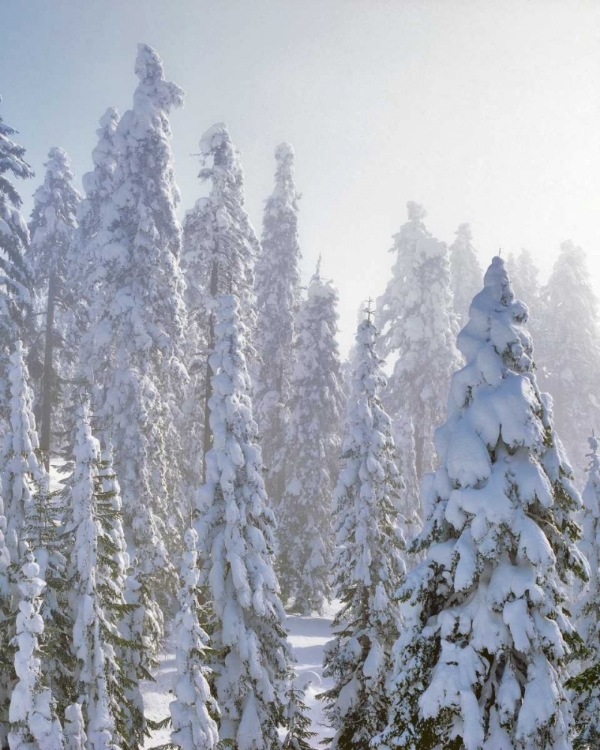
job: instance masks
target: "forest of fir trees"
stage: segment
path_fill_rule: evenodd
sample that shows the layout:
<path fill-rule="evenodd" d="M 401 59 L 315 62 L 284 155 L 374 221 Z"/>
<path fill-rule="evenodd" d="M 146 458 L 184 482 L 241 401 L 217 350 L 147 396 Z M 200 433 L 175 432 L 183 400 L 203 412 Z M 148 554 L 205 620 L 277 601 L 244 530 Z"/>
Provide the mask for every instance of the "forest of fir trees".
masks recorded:
<path fill-rule="evenodd" d="M 159 726 L 170 728 L 170 747 L 186 750 L 308 750 L 315 738 L 286 629 L 286 612 L 312 616 L 334 601 L 336 612 L 322 667 L 332 686 L 321 692 L 330 750 L 568 750 L 600 747 L 600 443 L 592 430 L 600 425 L 600 312 L 582 248 L 564 241 L 546 284 L 527 249 L 494 259 L 483 274 L 469 224 L 461 222 L 450 245 L 430 234 L 423 205 L 412 202 L 393 242 L 391 278 L 374 305 L 362 301 L 354 347 L 344 362 L 338 347 L 338 292 L 319 265 L 303 287 L 294 147 L 284 142 L 275 148 L 273 193 L 266 200 L 260 234 L 246 213 L 242 157 L 223 122 L 200 135 L 200 180 L 206 186 L 181 223 L 168 116 L 183 103 L 184 91 L 165 78 L 162 60 L 150 46 L 140 44 L 134 68 L 138 81 L 130 111 L 105 110 L 81 194 L 64 148 L 51 147 L 27 222 L 20 197 L 34 176 L 14 129 L 0 120 L 0 742 L 11 750 L 140 750 Z M 145 713 L 141 682 L 154 679 L 159 651 L 172 642 L 176 660 L 169 716 L 155 723 Z"/>

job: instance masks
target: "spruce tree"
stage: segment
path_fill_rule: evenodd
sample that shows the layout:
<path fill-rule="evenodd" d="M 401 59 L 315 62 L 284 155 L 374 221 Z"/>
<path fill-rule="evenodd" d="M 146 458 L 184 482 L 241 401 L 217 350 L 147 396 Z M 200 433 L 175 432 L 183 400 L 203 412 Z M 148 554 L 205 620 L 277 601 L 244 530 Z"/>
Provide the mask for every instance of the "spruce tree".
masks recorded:
<path fill-rule="evenodd" d="M 44 583 L 42 614 L 45 624 L 45 645 L 42 661 L 43 674 L 51 689 L 60 715 L 68 704 L 75 700 L 70 653 L 72 626 L 67 599 L 68 587 L 65 550 L 69 548 L 68 535 L 64 535 L 61 523 L 62 509 L 56 493 L 49 491 L 49 477 L 42 464 L 33 410 L 33 395 L 29 384 L 24 349 L 19 340 L 11 356 L 8 377 L 10 385 L 10 412 L 9 427 L 4 436 L 1 460 L 2 470 L 2 490 L 6 503 L 7 525 L 7 544 L 14 566 L 22 563 L 22 544 L 27 543 L 35 555 Z M 13 588 L 12 599 L 14 609 L 19 594 Z"/>
<path fill-rule="evenodd" d="M 536 352 L 536 363 L 540 371 L 540 386 L 552 395 L 554 419 L 578 478 L 583 478 L 586 465 L 586 447 L 581 435 L 581 424 L 600 424 L 600 402 L 597 398 L 597 381 L 600 374 L 600 331 L 599 302 L 592 285 L 586 256 L 583 250 L 569 242 L 561 244 L 561 251 L 544 292 L 544 306 L 545 332 L 540 350 Z"/>
<path fill-rule="evenodd" d="M 467 364 L 452 377 L 446 422 L 435 432 L 440 467 L 423 481 L 426 523 L 414 546 L 427 556 L 408 576 L 399 591 L 405 624 L 394 647 L 394 669 L 390 679 L 392 707 L 389 725 L 374 743 L 374 747 L 496 749 L 509 750 L 570 748 L 571 710 L 564 685 L 567 659 L 574 636 L 565 603 L 565 587 L 571 575 L 585 577 L 585 562 L 575 546 L 579 530 L 572 517 L 581 504 L 554 428 L 548 406 L 537 385 L 532 358 L 532 341 L 525 328 L 527 307 L 515 299 L 502 260 L 497 256 L 484 277 L 484 288 L 471 303 L 470 319 L 457 340 Z"/>
<path fill-rule="evenodd" d="M 308 708 L 304 700 L 305 691 L 294 682 L 293 676 L 291 676 L 288 690 L 286 693 L 286 701 L 285 718 L 286 732 L 282 746 L 282 750 L 311 750 L 312 746 L 311 741 L 317 734 L 311 730 L 311 722 L 308 712 Z"/>
<path fill-rule="evenodd" d="M 86 747 L 87 737 L 85 733 L 83 717 L 80 703 L 74 703 L 65 708 L 64 730 L 63 730 L 65 750 L 85 750 Z"/>
<path fill-rule="evenodd" d="M 433 237 L 424 225 L 425 211 L 421 205 L 409 201 L 407 205 L 409 220 L 395 237 L 392 251 L 396 257 L 391 278 L 384 293 L 377 301 L 377 325 L 382 334 L 380 348 L 382 356 L 395 359 L 393 369 L 383 401 L 401 437 L 409 432 L 408 421 L 412 421 L 414 430 L 416 469 L 418 479 L 433 468 L 434 460 L 433 434 L 435 427 L 443 421 L 445 414 L 445 400 L 451 374 L 459 365 L 460 357 L 455 347 L 455 339 L 458 329 L 453 310 L 449 256 L 446 245 Z M 402 440 L 398 440 L 399 447 L 403 449 Z"/>
<path fill-rule="evenodd" d="M 176 646 L 176 679 L 174 690 L 176 699 L 170 705 L 173 728 L 170 740 L 183 750 L 213 750 L 218 746 L 219 735 L 217 722 L 219 707 L 211 694 L 209 682 L 211 676 L 206 665 L 206 652 L 208 637 L 200 625 L 199 588 L 200 572 L 197 565 L 197 532 L 189 528 L 184 537 L 186 549 L 183 555 L 180 578 L 182 585 L 178 593 L 179 609 L 174 622 L 173 639 Z"/>
<path fill-rule="evenodd" d="M 112 199 L 103 207 L 94 252 L 97 277 L 90 312 L 91 326 L 82 343 L 81 363 L 89 383 L 103 392 L 98 413 L 101 431 L 109 437 L 114 445 L 115 467 L 121 488 L 125 521 L 138 555 L 140 571 L 148 576 L 153 592 L 167 606 L 175 574 L 166 545 L 177 546 L 177 533 L 183 522 L 179 491 L 182 448 L 175 430 L 186 377 L 182 359 L 182 339 L 185 316 L 182 275 L 179 266 L 181 230 L 176 214 L 179 194 L 174 177 L 168 113 L 183 102 L 183 92 L 178 86 L 165 80 L 162 61 L 154 49 L 142 43 L 138 49 L 135 69 L 139 80 L 132 108 L 121 117 L 115 135 L 119 153 L 112 181 Z"/>
<path fill-rule="evenodd" d="M 25 149 L 10 139 L 17 132 L 0 118 L 0 270 L 1 274 L 0 289 L 0 402 L 4 417 L 8 398 L 7 394 L 6 369 L 8 365 L 8 357 L 17 339 L 22 339 L 31 335 L 33 328 L 32 288 L 33 284 L 31 267 L 26 257 L 29 240 L 29 232 L 21 211 L 22 201 L 19 193 L 9 178 L 26 179 L 33 177 L 33 171 L 24 158 Z"/>
<path fill-rule="evenodd" d="M 234 295 L 221 295 L 216 311 L 214 351 L 210 358 L 213 394 L 209 403 L 214 445 L 206 456 L 207 480 L 198 495 L 198 544 L 202 560 L 201 584 L 209 587 L 214 612 L 209 625 L 215 656 L 214 662 L 216 695 L 221 713 L 220 740 L 237 750 L 257 750 L 261 748 L 281 748 L 277 730 L 284 722 L 284 684 L 289 673 L 291 653 L 284 627 L 285 615 L 279 596 L 279 586 L 273 566 L 274 516 L 266 504 L 261 453 L 256 441 L 257 427 L 253 419 L 249 377 L 245 357 L 245 329 L 238 300 Z"/>
<path fill-rule="evenodd" d="M 75 612 L 73 629 L 72 648 L 76 658 L 75 672 L 78 696 L 83 702 L 88 749 L 103 750 L 122 747 L 133 748 L 138 746 L 133 737 L 127 736 L 124 714 L 127 709 L 124 693 L 124 678 L 119 650 L 122 646 L 118 626 L 127 609 L 123 595 L 126 559 L 123 534 L 120 525 L 120 508 L 110 487 L 105 486 L 103 471 L 106 467 L 97 439 L 92 436 L 88 404 L 84 403 L 80 406 L 75 441 L 75 465 L 68 492 L 70 503 L 69 513 L 74 541 L 71 557 L 72 573 L 72 606 Z"/>
<path fill-rule="evenodd" d="M 50 689 L 45 683 L 41 670 L 40 642 L 44 636 L 44 622 L 40 613 L 42 602 L 41 597 L 46 584 L 40 577 L 40 568 L 25 543 L 23 550 L 23 559 L 18 582 L 21 598 L 16 619 L 15 654 L 14 661 L 17 680 L 11 695 L 9 714 L 11 729 L 8 736 L 9 750 L 63 750 L 63 740 L 61 726 L 56 714 L 54 698 Z"/>
<path fill-rule="evenodd" d="M 600 469 L 599 442 L 596 437 L 591 437 L 588 442 L 590 447 L 588 473 L 588 480 L 582 496 L 583 502 L 583 534 L 579 547 L 589 563 L 590 573 L 589 581 L 575 607 L 577 630 L 581 640 L 575 655 L 579 662 L 578 673 L 566 683 L 571 690 L 575 716 L 575 736 L 573 747 L 578 750 L 597 747 L 600 743 L 600 643 L 598 627 L 600 620 L 600 594 L 599 587 L 600 565 Z"/>
<path fill-rule="evenodd" d="M 359 325 L 356 337 L 357 349 L 352 391 L 347 407 L 342 455 L 344 463 L 334 495 L 333 513 L 336 536 L 336 549 L 332 565 L 334 597 L 343 603 L 333 622 L 334 639 L 326 646 L 323 676 L 333 678 L 335 685 L 320 696 L 326 703 L 326 713 L 334 733 L 330 746 L 334 750 L 368 750 L 371 740 L 386 727 L 389 707 L 385 684 L 390 665 L 391 650 L 401 626 L 396 593 L 404 578 L 405 568 L 402 556 L 405 544 L 401 528 L 405 523 L 399 512 L 403 482 L 395 463 L 395 450 L 390 419 L 382 407 L 378 393 L 387 384 L 381 368 L 383 362 L 375 352 L 377 333 L 370 316 Z"/>
<path fill-rule="evenodd" d="M 44 182 L 34 193 L 34 206 L 29 226 L 31 238 L 29 251 L 35 286 L 40 302 L 40 312 L 43 318 L 42 333 L 43 344 L 39 345 L 42 376 L 40 386 L 40 445 L 48 471 L 53 433 L 57 433 L 55 410 L 61 399 L 62 382 L 72 376 L 73 354 L 66 345 L 64 310 L 67 292 L 67 270 L 69 250 L 75 234 L 77 205 L 82 198 L 76 189 L 68 155 L 63 149 L 54 147 L 49 151 Z"/>
<path fill-rule="evenodd" d="M 468 320 L 468 311 L 471 301 L 481 287 L 483 274 L 477 255 L 472 243 L 472 234 L 470 224 L 464 222 L 457 227 L 455 240 L 449 249 L 451 270 L 452 288 L 454 303 L 454 310 L 460 326 L 465 325 Z"/>
<path fill-rule="evenodd" d="M 285 448 L 286 485 L 281 503 L 276 509 L 278 522 L 278 564 L 284 602 L 293 597 L 296 610 L 308 615 L 312 610 L 321 611 L 330 594 L 328 579 L 330 574 L 333 543 L 331 528 L 331 498 L 339 470 L 340 434 L 344 403 L 341 368 L 337 342 L 337 292 L 331 283 L 322 279 L 318 269 L 310 283 L 306 300 L 301 305 L 296 321 L 296 364 L 292 374 L 290 413 Z"/>
<path fill-rule="evenodd" d="M 216 123 L 204 133 L 199 144 L 204 165 L 199 174 L 200 180 L 210 182 L 210 196 L 198 200 L 185 219 L 182 264 L 187 284 L 187 303 L 190 320 L 186 341 L 192 373 L 189 395 L 185 433 L 194 442 L 199 434 L 203 434 L 203 457 L 211 448 L 213 438 L 210 423 L 208 403 L 211 396 L 211 374 L 208 359 L 214 348 L 214 320 L 216 301 L 220 294 L 233 293 L 237 296 L 244 311 L 246 325 L 252 334 L 256 321 L 256 310 L 254 294 L 254 264 L 259 252 L 259 243 L 244 206 L 244 178 L 240 153 L 232 143 L 227 127 L 224 123 Z M 200 475 L 204 476 L 206 468 L 204 458 L 202 467 L 193 464 L 189 469 L 191 485 L 197 484 Z M 254 350 L 247 340 L 247 356 L 250 361 L 254 361 Z"/>
<path fill-rule="evenodd" d="M 299 265 L 301 256 L 298 240 L 298 195 L 294 179 L 294 150 L 289 143 L 281 143 L 276 150 L 275 190 L 266 202 L 263 217 L 262 248 L 256 266 L 256 287 L 258 318 L 256 342 L 260 363 L 256 393 L 256 413 L 264 459 L 267 470 L 266 486 L 270 502 L 276 507 L 281 500 L 284 482 L 284 448 L 286 426 L 289 420 L 289 406 L 294 358 L 294 320 L 301 302 Z"/>

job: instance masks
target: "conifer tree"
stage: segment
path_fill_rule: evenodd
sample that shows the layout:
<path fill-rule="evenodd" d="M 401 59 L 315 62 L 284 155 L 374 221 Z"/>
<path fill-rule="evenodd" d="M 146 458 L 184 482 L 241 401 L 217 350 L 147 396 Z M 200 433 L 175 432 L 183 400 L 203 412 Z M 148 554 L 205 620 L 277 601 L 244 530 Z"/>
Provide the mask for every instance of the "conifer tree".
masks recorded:
<path fill-rule="evenodd" d="M 82 343 L 81 363 L 88 383 L 101 387 L 103 394 L 98 414 L 102 432 L 111 438 L 115 452 L 115 466 L 121 489 L 125 522 L 137 550 L 140 568 L 149 578 L 154 593 L 167 605 L 171 586 L 164 577 L 175 574 L 167 550 L 167 542 L 176 545 L 178 525 L 182 525 L 179 472 L 182 449 L 173 428 L 178 422 L 178 405 L 183 401 L 185 374 L 182 358 L 182 339 L 185 316 L 182 275 L 179 266 L 181 231 L 175 212 L 180 196 L 174 178 L 168 112 L 182 104 L 183 92 L 178 86 L 165 80 L 162 61 L 154 49 L 139 44 L 135 70 L 139 80 L 132 108 L 120 119 L 115 135 L 118 148 L 117 164 L 112 179 L 112 198 L 102 211 L 95 245 L 96 287 L 90 312 L 91 326 Z"/>
<path fill-rule="evenodd" d="M 579 547 L 589 563 L 590 575 L 588 584 L 576 605 L 577 629 L 581 642 L 576 653 L 580 666 L 578 673 L 566 683 L 572 692 L 575 717 L 575 736 L 573 747 L 578 750 L 597 747 L 600 743 L 600 642 L 598 628 L 600 620 L 600 594 L 599 587 L 600 565 L 600 470 L 599 441 L 595 436 L 588 440 L 590 448 L 588 474 L 588 480 L 582 496 L 583 502 L 583 534 Z"/>
<path fill-rule="evenodd" d="M 106 466 L 102 459 L 99 442 L 92 435 L 88 405 L 84 402 L 80 407 L 75 442 L 75 466 L 69 489 L 71 523 L 73 527 L 74 545 L 71 557 L 73 589 L 71 595 L 75 614 L 73 630 L 73 650 L 77 660 L 75 669 L 79 699 L 83 699 L 83 706 L 87 736 L 86 748 L 97 750 L 137 746 L 133 739 L 125 735 L 126 728 L 123 714 L 126 710 L 124 692 L 124 678 L 119 654 L 120 640 L 118 625 L 126 610 L 123 594 L 126 560 L 124 550 L 124 538 L 120 528 L 119 505 L 110 489 L 105 486 L 102 471 Z"/>
<path fill-rule="evenodd" d="M 65 708 L 65 717 L 63 734 L 64 736 L 64 746 L 65 750 L 85 750 L 87 739 L 85 732 L 82 712 L 80 703 L 74 703 Z"/>
<path fill-rule="evenodd" d="M 22 597 L 16 619 L 15 654 L 15 668 L 17 680 L 12 692 L 9 713 L 9 720 L 11 727 L 8 737 L 10 750 L 62 750 L 63 746 L 62 729 L 55 710 L 55 703 L 50 688 L 46 685 L 41 671 L 40 644 L 44 634 L 44 622 L 40 613 L 42 602 L 41 597 L 46 583 L 40 578 L 40 569 L 25 543 L 23 551 L 23 560 L 18 585 Z"/>
<path fill-rule="evenodd" d="M 581 435 L 581 424 L 600 424 L 600 402 L 597 398 L 597 381 L 600 374 L 600 331 L 599 302 L 592 285 L 586 256 L 583 250 L 569 242 L 561 244 L 560 254 L 544 292 L 544 307 L 545 331 L 540 349 L 536 351 L 536 363 L 540 372 L 540 386 L 552 395 L 554 419 L 578 478 L 583 477 L 586 464 L 586 447 Z"/>
<path fill-rule="evenodd" d="M 285 712 L 286 732 L 282 746 L 282 750 L 311 750 L 312 746 L 311 741 L 317 734 L 311 730 L 311 723 L 304 697 L 305 691 L 296 684 L 291 676 L 289 688 L 286 694 L 286 698 L 287 702 Z"/>
<path fill-rule="evenodd" d="M 198 494 L 198 544 L 202 560 L 201 584 L 209 587 L 212 600 L 213 615 L 210 630 L 215 656 L 214 662 L 216 695 L 221 713 L 220 739 L 236 750 L 256 750 L 260 748 L 281 748 L 277 730 L 284 720 L 284 683 L 289 673 L 291 653 L 284 628 L 285 615 L 279 596 L 279 586 L 273 566 L 274 516 L 266 504 L 260 449 L 256 442 L 257 427 L 253 419 L 249 377 L 245 360 L 245 326 L 241 319 L 239 303 L 234 295 L 222 295 L 216 311 L 215 349 L 210 358 L 213 394 L 209 403 L 214 445 L 207 455 L 207 481 Z"/>
<path fill-rule="evenodd" d="M 53 413 L 61 395 L 61 381 L 72 375 L 72 353 L 65 344 L 65 323 L 63 311 L 65 305 L 68 256 L 75 232 L 77 207 L 81 197 L 76 189 L 68 155 L 63 149 L 55 147 L 49 151 L 44 182 L 34 193 L 34 206 L 29 226 L 31 238 L 29 253 L 40 309 L 43 315 L 43 353 L 40 357 L 42 374 L 40 388 L 40 447 L 48 471 L 52 436 L 56 429 Z"/>
<path fill-rule="evenodd" d="M 483 273 L 472 243 L 472 234 L 470 224 L 463 223 L 458 226 L 455 240 L 449 249 L 451 270 L 452 288 L 454 303 L 454 310 L 460 326 L 465 325 L 468 320 L 468 309 L 473 298 L 481 288 Z"/>
<path fill-rule="evenodd" d="M 400 621 L 396 592 L 403 581 L 405 570 L 402 554 L 405 544 L 401 528 L 406 521 L 399 514 L 403 481 L 394 462 L 395 452 L 390 419 L 381 406 L 379 393 L 386 383 L 381 367 L 382 361 L 375 352 L 377 332 L 369 317 L 359 325 L 356 337 L 357 349 L 352 391 L 347 407 L 342 455 L 344 463 L 334 495 L 333 511 L 336 536 L 336 549 L 332 565 L 334 596 L 343 603 L 333 622 L 334 639 L 325 647 L 324 676 L 334 678 L 334 686 L 322 694 L 330 724 L 334 731 L 330 747 L 334 750 L 368 750 L 371 740 L 386 727 L 389 706 L 385 689 L 392 647 L 399 633 Z"/>
<path fill-rule="evenodd" d="M 307 299 L 302 303 L 296 321 L 296 364 L 292 376 L 290 419 L 286 439 L 286 485 L 282 500 L 276 511 L 278 522 L 278 564 L 284 602 L 293 596 L 295 609 L 307 615 L 314 610 L 321 611 L 330 594 L 328 581 L 333 547 L 331 528 L 331 498 L 339 470 L 340 434 L 344 403 L 341 368 L 337 342 L 337 292 L 331 283 L 322 279 L 318 269 L 309 285 Z"/>
<path fill-rule="evenodd" d="M 459 335 L 458 344 L 467 364 L 452 377 L 446 422 L 435 432 L 440 467 L 423 481 L 426 521 L 415 547 L 427 556 L 408 576 L 400 591 L 405 624 L 394 647 L 394 668 L 390 684 L 392 707 L 389 726 L 375 741 L 374 747 L 445 748 L 516 750 L 570 748 L 571 711 L 565 688 L 565 661 L 575 638 L 565 605 L 565 586 L 571 574 L 585 578 L 585 562 L 575 545 L 579 530 L 572 517 L 581 504 L 554 428 L 546 400 L 540 394 L 533 368 L 531 338 L 524 327 L 528 308 L 514 298 L 502 259 L 496 256 L 485 276 L 483 289 L 472 302 L 469 322 Z"/>
<path fill-rule="evenodd" d="M 3 438 L 1 461 L 2 471 L 2 490 L 6 504 L 7 526 L 7 544 L 13 565 L 22 564 L 22 545 L 27 542 L 34 554 L 44 582 L 42 613 L 45 624 L 45 645 L 42 662 L 43 673 L 53 694 L 60 715 L 74 698 L 70 649 L 72 626 L 67 600 L 67 577 L 65 551 L 69 546 L 68 538 L 63 535 L 60 522 L 61 508 L 54 493 L 49 491 L 49 477 L 40 461 L 39 444 L 33 412 L 33 395 L 29 385 L 24 348 L 18 340 L 11 355 L 8 376 L 10 387 L 10 407 L 9 426 Z M 14 588 L 11 595 L 13 611 L 18 601 L 18 593 Z"/>
<path fill-rule="evenodd" d="M 232 143 L 227 127 L 224 123 L 217 123 L 205 132 L 200 141 L 200 150 L 204 165 L 199 174 L 201 180 L 210 182 L 210 196 L 198 200 L 185 219 L 182 264 L 187 284 L 187 305 L 189 310 L 190 322 L 187 338 L 188 357 L 192 362 L 193 373 L 191 382 L 187 423 L 185 434 L 195 441 L 199 433 L 203 434 L 203 456 L 210 450 L 212 443 L 208 403 L 211 396 L 211 375 L 208 359 L 214 348 L 214 314 L 217 298 L 223 293 L 234 293 L 240 301 L 249 331 L 253 332 L 256 320 L 256 310 L 254 294 L 254 264 L 259 252 L 259 243 L 244 207 L 244 178 L 240 153 Z M 197 484 L 199 467 L 191 468 L 191 481 Z M 254 360 L 254 350 L 247 340 L 247 355 L 249 360 Z M 205 473 L 205 464 L 201 473 Z"/>
<path fill-rule="evenodd" d="M 264 461 L 267 468 L 266 486 L 270 502 L 276 507 L 281 499 L 284 482 L 284 448 L 286 426 L 289 420 L 289 402 L 291 395 L 291 382 L 294 359 L 294 320 L 301 302 L 299 265 L 301 256 L 298 240 L 298 197 L 294 177 L 294 150 L 289 143 L 281 143 L 275 151 L 276 162 L 275 189 L 266 202 L 263 218 L 262 248 L 256 266 L 256 286 L 258 317 L 256 344 L 260 362 L 256 391 L 256 412 Z"/>
<path fill-rule="evenodd" d="M 180 608 L 175 620 L 173 638 L 176 648 L 176 665 L 177 675 L 174 690 L 176 698 L 170 705 L 173 727 L 171 738 L 172 742 L 183 750 L 214 750 L 217 746 L 219 738 L 218 726 L 215 720 L 218 716 L 218 707 L 211 693 L 209 683 L 210 674 L 206 665 L 206 650 L 208 637 L 200 625 L 199 592 L 199 584 L 200 572 L 197 565 L 197 532 L 190 528 L 186 533 L 184 539 L 186 550 L 183 555 L 181 570 L 181 587 L 178 594 Z"/>
<path fill-rule="evenodd" d="M 29 232 L 25 221 L 21 213 L 22 200 L 17 190 L 8 177 L 27 179 L 34 176 L 29 164 L 24 159 L 25 149 L 10 139 L 17 132 L 0 118 L 0 270 L 1 274 L 0 289 L 0 403 L 4 411 L 8 398 L 6 394 L 7 386 L 5 371 L 8 365 L 8 357 L 16 340 L 21 339 L 30 334 L 33 325 L 32 306 L 32 272 L 26 254 L 29 243 Z"/>
<path fill-rule="evenodd" d="M 449 256 L 446 245 L 433 237 L 427 230 L 424 223 L 425 211 L 421 205 L 409 201 L 407 205 L 409 220 L 395 237 L 392 251 L 396 256 L 391 278 L 384 293 L 377 301 L 377 327 L 382 333 L 380 348 L 382 356 L 395 359 L 394 366 L 383 401 L 398 431 L 399 439 L 410 432 L 407 421 L 412 420 L 414 432 L 417 479 L 434 467 L 433 434 L 435 427 L 443 421 L 445 414 L 445 400 L 451 374 L 459 366 L 460 358 L 454 343 L 458 328 L 453 309 Z M 398 447 L 404 449 L 403 441 L 398 439 Z"/>

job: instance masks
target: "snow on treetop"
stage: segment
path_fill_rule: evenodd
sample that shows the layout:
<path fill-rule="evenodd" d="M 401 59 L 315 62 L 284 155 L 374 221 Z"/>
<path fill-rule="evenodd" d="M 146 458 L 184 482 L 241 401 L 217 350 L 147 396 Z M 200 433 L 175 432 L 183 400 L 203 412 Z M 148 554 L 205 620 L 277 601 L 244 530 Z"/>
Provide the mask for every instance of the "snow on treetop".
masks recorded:
<path fill-rule="evenodd" d="M 293 146 L 290 143 L 286 142 L 282 142 L 276 147 L 275 152 L 275 157 L 278 162 L 294 161 L 295 153 Z"/>
<path fill-rule="evenodd" d="M 408 201 L 407 204 L 408 215 L 409 221 L 417 223 L 421 223 L 427 214 L 425 209 L 423 205 L 412 201 Z"/>
<path fill-rule="evenodd" d="M 101 129 L 108 129 L 114 132 L 119 120 L 119 116 L 118 109 L 114 107 L 108 107 L 105 112 L 99 120 L 99 124 Z"/>
<path fill-rule="evenodd" d="M 172 107 L 179 107 L 183 105 L 184 97 L 184 91 L 177 84 L 164 80 L 164 69 L 162 60 L 156 51 L 147 44 L 139 44 L 135 67 L 135 72 L 141 82 L 135 95 L 136 105 L 139 106 L 139 99 L 140 89 L 147 95 L 153 104 L 168 111 Z"/>
<path fill-rule="evenodd" d="M 160 80 L 164 80 L 164 68 L 162 59 L 156 50 L 144 43 L 138 43 L 138 52 L 135 65 L 135 72 L 141 81 Z"/>
<path fill-rule="evenodd" d="M 457 237 L 466 241 L 470 242 L 472 239 L 472 234 L 471 225 L 468 223 L 461 223 L 458 227 L 455 233 Z"/>
<path fill-rule="evenodd" d="M 230 143 L 231 141 L 227 126 L 225 123 L 220 122 L 215 124 L 208 129 L 202 136 L 199 143 L 199 147 L 202 155 L 206 157 L 214 153 L 218 150 L 226 143 Z"/>

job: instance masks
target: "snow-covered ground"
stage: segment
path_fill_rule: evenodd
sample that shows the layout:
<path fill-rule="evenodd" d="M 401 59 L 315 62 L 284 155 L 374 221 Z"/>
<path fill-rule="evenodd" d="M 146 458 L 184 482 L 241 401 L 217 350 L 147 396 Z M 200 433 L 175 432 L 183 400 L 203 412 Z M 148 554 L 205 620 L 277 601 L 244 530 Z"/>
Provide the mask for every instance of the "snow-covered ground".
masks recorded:
<path fill-rule="evenodd" d="M 309 708 L 312 721 L 312 730 L 317 733 L 312 742 L 313 748 L 318 748 L 321 741 L 329 734 L 324 722 L 321 702 L 315 697 L 331 685 L 331 680 L 324 680 L 322 676 L 323 647 L 331 638 L 331 624 L 336 608 L 335 603 L 321 616 L 306 617 L 296 616 L 288 616 L 286 624 L 297 662 L 296 667 L 299 683 L 306 686 L 306 701 Z M 155 682 L 144 682 L 142 688 L 147 714 L 152 720 L 159 720 L 169 716 L 169 704 L 172 699 L 171 690 L 175 674 L 175 659 L 171 653 L 166 653 L 161 656 Z M 170 728 L 153 733 L 152 738 L 146 743 L 149 749 L 169 742 Z"/>

